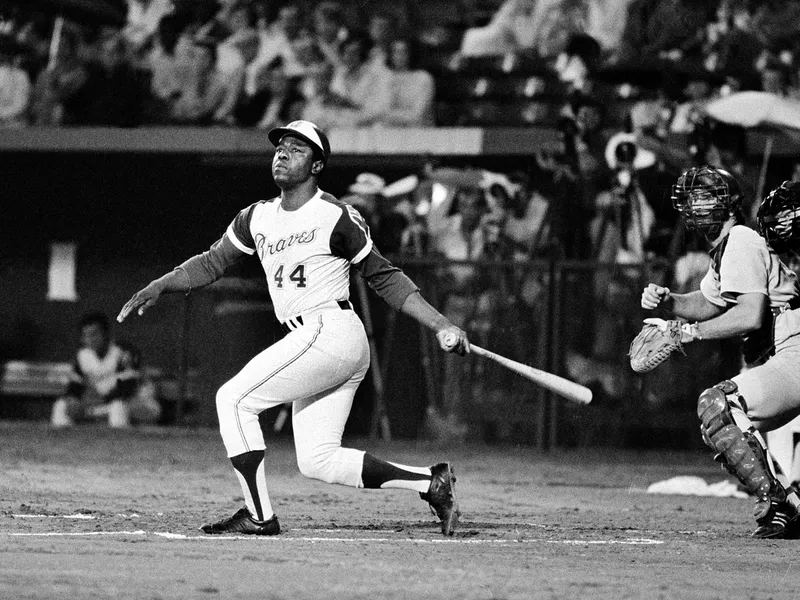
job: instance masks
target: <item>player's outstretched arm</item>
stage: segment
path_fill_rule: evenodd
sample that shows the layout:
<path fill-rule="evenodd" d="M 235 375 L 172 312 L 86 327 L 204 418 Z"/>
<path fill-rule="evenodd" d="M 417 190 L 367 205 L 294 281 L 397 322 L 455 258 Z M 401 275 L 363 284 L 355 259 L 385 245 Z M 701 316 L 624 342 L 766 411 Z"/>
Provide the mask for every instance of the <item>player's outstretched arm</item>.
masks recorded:
<path fill-rule="evenodd" d="M 179 292 L 187 293 L 194 289 L 200 288 L 210 284 L 222 277 L 226 269 L 248 255 L 233 244 L 226 233 L 206 251 L 187 260 L 172 271 L 153 281 L 144 288 L 135 293 L 122 309 L 117 317 L 118 322 L 122 322 L 131 312 L 136 311 L 140 316 L 158 301 L 161 294 Z"/>

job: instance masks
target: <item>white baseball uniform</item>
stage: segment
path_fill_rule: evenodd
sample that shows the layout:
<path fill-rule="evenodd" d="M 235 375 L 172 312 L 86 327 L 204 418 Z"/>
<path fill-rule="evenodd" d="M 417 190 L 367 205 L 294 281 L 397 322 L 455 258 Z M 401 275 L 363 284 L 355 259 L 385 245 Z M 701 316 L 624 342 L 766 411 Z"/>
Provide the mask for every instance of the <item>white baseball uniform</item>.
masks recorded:
<path fill-rule="evenodd" d="M 745 370 L 732 378 L 747 405 L 747 414 L 758 429 L 769 430 L 781 421 L 785 422 L 800 411 L 800 310 L 791 308 L 798 299 L 797 276 L 768 248 L 764 239 L 749 227 L 738 225 L 732 228 L 729 234 L 712 252 L 712 262 L 699 287 L 706 299 L 713 304 L 723 307 L 736 302 L 736 295 L 747 293 L 761 293 L 767 296 L 774 318 L 774 332 L 766 332 L 769 337 L 763 350 L 775 352 L 766 362 Z"/>

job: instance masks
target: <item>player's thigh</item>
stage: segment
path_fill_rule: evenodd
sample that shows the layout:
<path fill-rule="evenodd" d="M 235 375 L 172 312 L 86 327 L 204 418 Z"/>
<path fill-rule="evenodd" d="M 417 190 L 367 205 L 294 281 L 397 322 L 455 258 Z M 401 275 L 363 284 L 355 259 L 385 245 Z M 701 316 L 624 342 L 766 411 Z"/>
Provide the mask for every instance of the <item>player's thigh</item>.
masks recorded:
<path fill-rule="evenodd" d="M 346 382 L 369 361 L 368 345 L 360 321 L 348 322 L 331 318 L 321 322 L 308 325 L 292 332 L 251 359 L 239 373 L 223 386 L 227 397 L 234 398 L 239 406 L 259 410 L 279 404 L 295 402 L 308 398 L 316 397 Z"/>
<path fill-rule="evenodd" d="M 780 352 L 771 358 L 763 365 L 744 371 L 733 378 L 747 406 L 747 414 L 759 430 L 770 430 L 784 424 L 800 414 L 800 370 L 797 365 L 800 365 L 800 346 L 792 349 Z"/>

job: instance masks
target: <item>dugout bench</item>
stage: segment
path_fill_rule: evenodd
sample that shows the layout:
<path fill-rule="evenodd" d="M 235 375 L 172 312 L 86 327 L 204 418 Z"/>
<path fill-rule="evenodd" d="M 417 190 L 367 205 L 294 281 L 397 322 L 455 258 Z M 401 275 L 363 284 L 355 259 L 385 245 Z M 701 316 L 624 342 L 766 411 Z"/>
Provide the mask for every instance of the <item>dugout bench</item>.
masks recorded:
<path fill-rule="evenodd" d="M 68 362 L 52 362 L 11 360 L 0 365 L 0 418 L 44 420 L 49 420 L 52 403 L 65 392 L 73 365 Z M 163 410 L 158 424 L 174 424 L 190 411 L 197 398 L 198 382 L 197 373 L 190 370 L 184 382 L 156 367 L 147 367 L 142 370 L 144 376 L 155 383 L 157 391 L 157 398 Z"/>

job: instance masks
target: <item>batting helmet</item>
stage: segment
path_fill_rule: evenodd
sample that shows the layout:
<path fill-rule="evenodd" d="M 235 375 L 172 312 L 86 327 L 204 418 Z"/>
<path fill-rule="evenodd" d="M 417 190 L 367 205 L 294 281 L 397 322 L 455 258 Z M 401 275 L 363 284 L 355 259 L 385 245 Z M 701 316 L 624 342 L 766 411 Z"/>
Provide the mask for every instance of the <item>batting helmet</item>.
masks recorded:
<path fill-rule="evenodd" d="M 766 196 L 759 207 L 757 214 L 757 223 L 758 231 L 776 253 L 781 254 L 787 252 L 800 250 L 800 182 L 785 181 Z"/>
<path fill-rule="evenodd" d="M 713 238 L 720 234 L 723 224 L 738 211 L 741 200 L 741 191 L 737 180 L 726 170 L 706 165 L 691 168 L 681 175 L 672 189 L 672 203 L 683 217 L 687 228 L 691 231 L 696 230 L 707 237 Z"/>
<path fill-rule="evenodd" d="M 302 120 L 296 120 L 283 127 L 275 128 L 269 131 L 268 138 L 273 145 L 277 146 L 282 138 L 286 135 L 291 135 L 300 138 L 310 145 L 321 158 L 326 163 L 331 152 L 331 147 L 327 136 L 314 124 L 308 121 Z"/>

